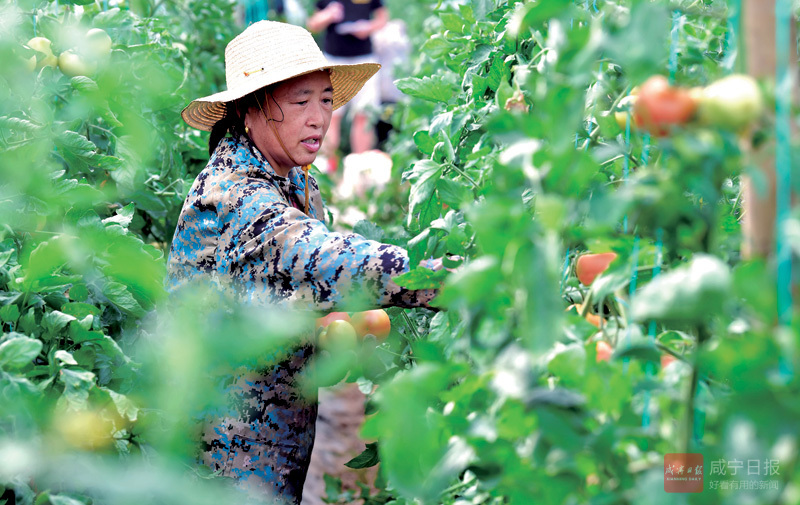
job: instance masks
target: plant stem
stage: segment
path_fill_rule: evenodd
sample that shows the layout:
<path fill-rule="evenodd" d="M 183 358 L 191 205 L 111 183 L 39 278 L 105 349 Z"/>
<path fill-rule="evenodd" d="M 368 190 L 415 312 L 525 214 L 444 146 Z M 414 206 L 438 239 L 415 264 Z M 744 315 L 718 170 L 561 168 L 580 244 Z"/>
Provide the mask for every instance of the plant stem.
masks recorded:
<path fill-rule="evenodd" d="M 698 357 L 705 343 L 710 336 L 706 324 L 701 324 L 698 329 L 698 341 L 696 350 L 692 360 L 692 370 L 689 396 L 687 400 L 687 410 L 685 420 L 685 434 L 684 453 L 690 453 L 691 451 L 694 432 L 696 399 L 699 379 L 699 374 Z"/>
<path fill-rule="evenodd" d="M 465 178 L 472 184 L 474 188 L 479 189 L 480 189 L 480 186 L 467 174 L 459 168 L 454 164 L 450 162 L 449 166 Z"/>
<path fill-rule="evenodd" d="M 410 329 L 414 336 L 415 340 L 420 340 L 421 338 L 417 332 L 415 327 L 405 311 L 400 312 L 403 316 L 406 322 L 408 328 Z"/>

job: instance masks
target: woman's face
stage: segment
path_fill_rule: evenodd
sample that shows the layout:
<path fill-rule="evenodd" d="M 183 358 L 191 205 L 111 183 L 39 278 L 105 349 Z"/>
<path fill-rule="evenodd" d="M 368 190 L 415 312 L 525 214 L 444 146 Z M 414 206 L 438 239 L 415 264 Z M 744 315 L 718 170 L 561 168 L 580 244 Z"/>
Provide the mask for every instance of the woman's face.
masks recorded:
<path fill-rule="evenodd" d="M 249 129 L 249 135 L 257 147 L 267 159 L 279 175 L 286 176 L 294 165 L 291 158 L 300 166 L 311 164 L 315 159 L 330 124 L 332 112 L 333 92 L 329 74 L 323 70 L 288 80 L 278 85 L 266 100 L 262 94 L 259 98 L 263 113 L 258 107 L 249 109 L 245 117 L 245 124 Z M 265 120 L 265 115 L 273 119 L 272 123 L 284 144 L 286 152 L 281 146 L 272 127 Z M 269 99 L 269 109 L 265 101 Z"/>

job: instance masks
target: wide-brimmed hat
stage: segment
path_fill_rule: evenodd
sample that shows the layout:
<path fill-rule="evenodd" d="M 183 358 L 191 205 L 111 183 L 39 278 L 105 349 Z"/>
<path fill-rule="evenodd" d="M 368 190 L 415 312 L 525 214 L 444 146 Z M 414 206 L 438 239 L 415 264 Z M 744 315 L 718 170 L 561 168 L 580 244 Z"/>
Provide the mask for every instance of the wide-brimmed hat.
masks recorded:
<path fill-rule="evenodd" d="M 188 125 L 201 130 L 210 131 L 215 124 L 225 116 L 228 103 L 266 86 L 316 71 L 329 69 L 333 92 L 333 110 L 337 109 L 354 97 L 363 86 L 380 68 L 379 63 L 366 63 L 343 65 L 332 65 L 326 59 L 310 33 L 302 27 L 273 21 L 261 21 L 251 25 L 226 46 L 225 58 L 227 90 L 194 100 L 182 111 L 181 116 Z"/>

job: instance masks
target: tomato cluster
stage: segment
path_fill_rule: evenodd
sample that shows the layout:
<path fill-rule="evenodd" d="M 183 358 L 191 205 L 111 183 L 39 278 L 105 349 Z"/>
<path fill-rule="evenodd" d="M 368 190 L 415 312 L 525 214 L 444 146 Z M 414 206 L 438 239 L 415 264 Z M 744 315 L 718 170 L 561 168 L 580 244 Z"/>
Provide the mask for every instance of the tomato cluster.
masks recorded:
<path fill-rule="evenodd" d="M 108 33 L 99 28 L 93 28 L 88 30 L 76 46 L 60 53 L 57 58 L 53 52 L 51 41 L 45 37 L 38 36 L 29 40 L 26 47 L 35 53 L 24 61 L 31 72 L 45 66 L 57 67 L 66 75 L 73 77 L 78 76 L 92 76 L 97 70 L 98 64 L 106 59 L 111 52 L 113 42 Z"/>
<path fill-rule="evenodd" d="M 359 341 L 363 341 L 368 335 L 372 335 L 378 342 L 382 342 L 389 336 L 391 329 L 391 324 L 388 314 L 382 309 L 376 309 L 354 313 L 352 317 L 347 312 L 332 312 L 316 320 L 316 328 L 321 330 L 318 335 L 318 343 L 322 349 L 354 349 Z"/>
<path fill-rule="evenodd" d="M 657 136 L 664 136 L 669 134 L 672 128 L 695 121 L 703 125 L 714 126 L 735 131 L 741 131 L 758 119 L 763 111 L 763 102 L 759 88 L 755 80 L 749 76 L 736 74 L 728 76 L 715 82 L 704 88 L 688 88 L 671 85 L 665 76 L 657 75 L 650 78 L 620 101 L 614 114 L 620 127 L 624 129 L 627 119 L 627 111 L 632 110 L 635 125 Z"/>

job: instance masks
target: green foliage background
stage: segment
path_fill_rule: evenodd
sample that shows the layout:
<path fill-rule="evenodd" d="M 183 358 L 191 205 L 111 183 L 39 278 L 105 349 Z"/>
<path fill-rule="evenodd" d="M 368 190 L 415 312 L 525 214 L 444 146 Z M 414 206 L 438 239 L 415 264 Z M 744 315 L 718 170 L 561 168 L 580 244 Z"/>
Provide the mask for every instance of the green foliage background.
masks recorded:
<path fill-rule="evenodd" d="M 461 3 L 390 2 L 393 15 L 406 18 L 416 50 L 397 86 L 409 97 L 396 108 L 390 152 L 399 171 L 387 194 L 375 195 L 377 213 L 354 229 L 367 237 L 407 246 L 413 263 L 444 256 L 452 274 L 413 272 L 402 281 L 416 288 L 443 284 L 438 311 L 390 309 L 394 330 L 387 343 L 364 346 L 346 379 L 371 392 L 364 435 L 378 441 L 350 466 L 382 465 L 377 491 L 351 492 L 329 478 L 330 503 L 475 503 L 796 503 L 800 494 L 798 462 L 798 328 L 777 325 L 774 264 L 740 258 L 740 178 L 773 149 L 773 121 L 766 116 L 747 137 L 759 149 L 748 155 L 739 136 L 720 127 L 691 125 L 660 139 L 620 128 L 613 115 L 630 89 L 654 74 L 670 75 L 681 86 L 702 86 L 735 70 L 727 3 L 723 1 L 545 1 L 516 3 L 475 0 Z M 213 375 L 272 356 L 306 321 L 249 312 L 210 293 L 193 293 L 179 305 L 168 305 L 163 289 L 164 259 L 184 196 L 206 159 L 205 137 L 185 127 L 177 114 L 190 99 L 222 88 L 224 46 L 237 32 L 232 1 L 136 1 L 108 9 L 101 2 L 13 2 L 0 6 L 0 216 L 0 503 L 218 503 L 244 500 L 192 463 L 192 413 L 215 404 Z M 107 30 L 114 49 L 92 77 L 68 77 L 55 67 L 26 71 L 27 41 L 36 34 L 50 38 L 56 54 L 73 47 L 90 26 Z M 710 461 L 777 461 L 777 490 L 710 490 Z M 706 491 L 681 498 L 663 492 L 663 454 L 700 451 L 706 460 Z M 588 288 L 573 273 L 579 253 L 615 251 L 619 258 Z M 599 331 L 568 306 L 575 303 L 605 319 Z M 611 362 L 595 360 L 598 340 L 615 348 Z M 663 369 L 658 362 L 665 352 L 679 359 Z M 763 86 L 772 106 L 771 86 Z M 795 214 L 786 229 L 799 225 Z"/>

